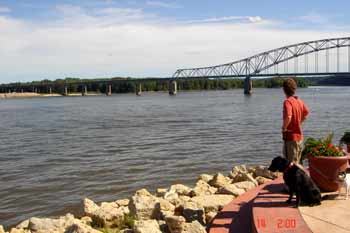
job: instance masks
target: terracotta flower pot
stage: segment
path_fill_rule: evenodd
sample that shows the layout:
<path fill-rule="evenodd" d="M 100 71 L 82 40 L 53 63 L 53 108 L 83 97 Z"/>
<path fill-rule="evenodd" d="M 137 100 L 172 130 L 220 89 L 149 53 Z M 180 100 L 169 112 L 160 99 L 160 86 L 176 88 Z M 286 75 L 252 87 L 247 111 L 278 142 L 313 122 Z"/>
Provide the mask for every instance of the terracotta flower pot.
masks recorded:
<path fill-rule="evenodd" d="M 346 171 L 348 164 L 349 157 L 347 156 L 336 157 L 320 156 L 308 156 L 309 164 L 310 175 L 312 179 L 321 190 L 331 192 L 338 190 L 338 171 Z"/>

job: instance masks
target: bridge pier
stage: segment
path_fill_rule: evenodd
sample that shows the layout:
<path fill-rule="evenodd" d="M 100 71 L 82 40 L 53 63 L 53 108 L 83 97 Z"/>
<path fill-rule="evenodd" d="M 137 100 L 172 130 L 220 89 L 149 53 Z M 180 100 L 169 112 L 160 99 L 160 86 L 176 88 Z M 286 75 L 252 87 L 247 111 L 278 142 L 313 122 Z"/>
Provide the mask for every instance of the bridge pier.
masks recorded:
<path fill-rule="evenodd" d="M 142 84 L 140 83 L 139 82 L 136 86 L 136 94 L 137 96 L 141 96 L 142 92 Z"/>
<path fill-rule="evenodd" d="M 65 86 L 63 91 L 63 95 L 66 96 L 68 96 L 68 90 L 67 86 Z"/>
<path fill-rule="evenodd" d="M 250 76 L 248 76 L 245 78 L 244 85 L 244 94 L 247 95 L 251 95 L 252 93 L 252 81 Z"/>
<path fill-rule="evenodd" d="M 50 86 L 49 89 L 48 93 L 51 95 L 52 93 L 52 88 Z"/>
<path fill-rule="evenodd" d="M 170 80 L 169 83 L 169 95 L 176 95 L 177 93 L 177 82 L 174 80 Z"/>
<path fill-rule="evenodd" d="M 106 86 L 106 96 L 111 96 L 112 94 L 112 84 L 111 86 L 110 84 Z"/>
<path fill-rule="evenodd" d="M 87 86 L 85 86 L 87 85 L 83 86 L 82 91 L 82 96 L 86 96 L 87 94 Z"/>

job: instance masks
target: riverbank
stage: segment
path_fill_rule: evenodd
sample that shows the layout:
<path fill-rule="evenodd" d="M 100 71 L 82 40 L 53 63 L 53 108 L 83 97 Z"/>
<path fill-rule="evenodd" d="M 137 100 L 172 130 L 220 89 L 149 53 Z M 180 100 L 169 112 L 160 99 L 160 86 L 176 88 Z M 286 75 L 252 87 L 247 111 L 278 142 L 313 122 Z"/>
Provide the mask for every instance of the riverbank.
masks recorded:
<path fill-rule="evenodd" d="M 27 98 L 44 97 L 61 97 L 64 95 L 58 94 L 42 94 L 31 92 L 27 92 L 19 93 L 14 92 L 10 93 L 0 93 L 0 99 L 4 99 L 21 98 Z M 97 93 L 89 93 L 85 96 L 98 96 L 103 95 L 105 94 Z M 82 96 L 82 94 L 80 93 L 71 93 L 66 96 Z"/>
<path fill-rule="evenodd" d="M 214 175 L 204 174 L 199 176 L 196 183 L 193 187 L 189 187 L 182 184 L 176 184 L 172 185 L 168 188 L 159 188 L 152 194 L 145 189 L 138 190 L 133 196 L 128 199 L 121 199 L 111 202 L 104 202 L 98 205 L 86 197 L 82 202 L 81 208 L 84 215 L 77 217 L 69 214 L 55 218 L 41 218 L 33 217 L 20 223 L 15 227 L 6 231 L 10 233 L 46 233 L 50 232 L 61 233 L 116 233 L 120 232 L 125 233 L 205 233 L 208 226 L 219 211 L 227 204 L 235 198 L 249 190 L 276 178 L 280 174 L 269 172 L 265 166 L 249 166 L 241 165 L 233 167 L 227 176 L 220 173 Z M 0 224 L 0 233 L 4 233 L 3 227 Z"/>

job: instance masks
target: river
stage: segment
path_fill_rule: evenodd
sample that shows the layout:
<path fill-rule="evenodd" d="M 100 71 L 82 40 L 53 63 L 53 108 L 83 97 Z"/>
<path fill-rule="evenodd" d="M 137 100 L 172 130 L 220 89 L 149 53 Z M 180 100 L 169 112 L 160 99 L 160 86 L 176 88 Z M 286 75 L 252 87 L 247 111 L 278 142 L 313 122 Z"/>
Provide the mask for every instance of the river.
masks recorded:
<path fill-rule="evenodd" d="M 281 154 L 282 144 L 280 134 L 282 103 L 284 99 L 281 89 L 255 89 L 253 95 L 249 97 L 242 94 L 244 90 L 181 92 L 176 96 L 170 96 L 166 93 L 144 93 L 140 98 L 133 94 L 87 97 L 62 97 L 0 100 L 0 223 L 8 227 L 32 216 L 53 216 L 67 212 L 77 212 L 81 199 L 87 197 L 97 202 L 114 200 L 129 197 L 138 188 L 146 188 L 153 191 L 158 187 L 166 187 L 175 183 L 193 185 L 198 175 L 203 173 L 228 172 L 235 164 L 268 164 L 273 157 Z M 305 122 L 304 129 L 305 135 L 319 137 L 330 131 L 334 132 L 336 142 L 345 130 L 350 130 L 350 87 L 313 87 L 298 90 L 298 95 L 304 100 L 311 110 L 310 118 Z"/>

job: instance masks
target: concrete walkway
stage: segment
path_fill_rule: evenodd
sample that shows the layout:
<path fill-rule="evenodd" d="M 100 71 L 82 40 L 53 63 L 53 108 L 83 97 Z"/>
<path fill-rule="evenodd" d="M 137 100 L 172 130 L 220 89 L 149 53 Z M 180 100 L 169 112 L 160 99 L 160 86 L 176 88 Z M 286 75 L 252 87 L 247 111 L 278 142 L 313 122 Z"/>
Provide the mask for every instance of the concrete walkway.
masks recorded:
<path fill-rule="evenodd" d="M 336 194 L 326 196 L 328 200 L 323 200 L 321 206 L 307 207 L 299 207 L 299 210 L 304 220 L 311 230 L 315 233 L 327 233 L 331 232 L 342 233 L 350 233 L 350 199 L 344 201 L 344 197 L 338 198 Z"/>

